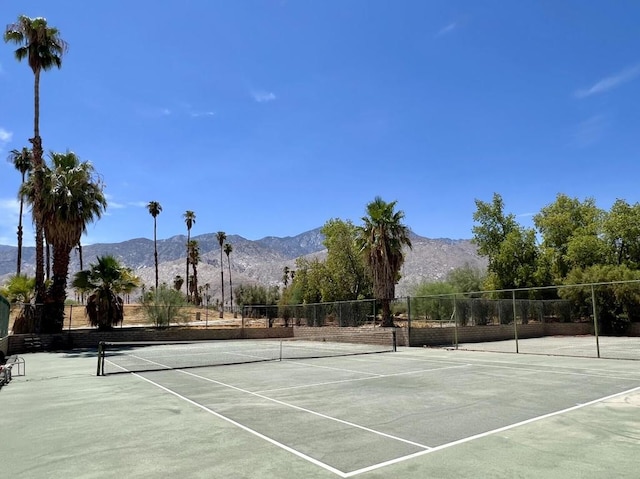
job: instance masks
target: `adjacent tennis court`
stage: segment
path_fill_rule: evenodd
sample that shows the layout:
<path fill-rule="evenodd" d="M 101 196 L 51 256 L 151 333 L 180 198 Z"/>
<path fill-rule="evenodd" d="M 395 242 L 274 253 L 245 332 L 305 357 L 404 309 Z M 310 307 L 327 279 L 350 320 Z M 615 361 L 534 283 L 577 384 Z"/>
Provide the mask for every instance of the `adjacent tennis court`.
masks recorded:
<path fill-rule="evenodd" d="M 132 346 L 104 360 L 113 363 L 132 355 L 163 366 L 152 370 L 140 366 L 141 372 L 96 376 L 96 351 L 26 354 L 27 375 L 16 379 L 0 393 L 4 445 L 0 468 L 7 477 L 200 477 L 267 478 L 394 477 L 413 478 L 508 477 L 533 478 L 638 477 L 640 434 L 640 370 L 636 361 L 526 355 L 425 348 L 401 348 L 396 352 L 301 359 L 287 359 L 220 366 L 165 369 L 172 355 Z M 241 355 L 264 347 L 264 342 L 252 341 Z M 200 353 L 195 349 L 179 355 Z"/>

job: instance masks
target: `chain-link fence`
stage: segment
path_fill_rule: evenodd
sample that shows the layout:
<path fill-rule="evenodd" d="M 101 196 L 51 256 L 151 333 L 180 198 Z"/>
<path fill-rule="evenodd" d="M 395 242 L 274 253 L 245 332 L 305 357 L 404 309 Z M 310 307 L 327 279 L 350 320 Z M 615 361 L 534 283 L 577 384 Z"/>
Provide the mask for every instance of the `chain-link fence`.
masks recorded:
<path fill-rule="evenodd" d="M 319 327 L 323 326 L 346 327 L 356 327 L 368 324 L 374 324 L 376 316 L 376 300 L 361 300 L 359 301 L 346 301 L 278 306 L 274 305 L 245 305 L 242 309 L 242 315 L 245 321 L 252 319 L 262 319 L 268 327 L 279 326 L 304 326 Z"/>

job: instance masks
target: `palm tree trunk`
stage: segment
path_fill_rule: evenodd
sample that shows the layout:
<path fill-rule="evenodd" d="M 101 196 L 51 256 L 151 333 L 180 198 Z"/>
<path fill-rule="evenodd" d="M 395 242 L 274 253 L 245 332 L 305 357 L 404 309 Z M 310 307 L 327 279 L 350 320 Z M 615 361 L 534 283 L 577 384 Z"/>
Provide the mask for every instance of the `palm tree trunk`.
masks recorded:
<path fill-rule="evenodd" d="M 189 256 L 190 250 L 189 252 L 190 234 L 190 230 L 188 227 L 187 244 L 187 248 L 186 269 L 186 276 L 185 280 L 186 288 L 187 301 L 189 301 L 190 295 L 189 271 Z"/>
<path fill-rule="evenodd" d="M 39 94 L 40 72 L 39 69 L 34 72 L 34 137 L 30 140 L 33 146 L 33 168 L 35 192 L 33 218 L 35 223 L 36 261 L 35 281 L 36 323 L 36 332 L 39 332 L 42 325 L 42 309 L 46 296 L 44 276 L 44 231 L 40 212 L 42 208 L 41 203 L 42 178 L 43 154 L 42 143 L 39 131 Z"/>
<path fill-rule="evenodd" d="M 222 297 L 220 316 L 218 317 L 223 318 L 224 316 L 224 288 L 223 267 L 223 245 L 221 241 L 220 244 L 220 266 L 221 272 L 220 270 L 221 276 L 221 299 Z"/>
<path fill-rule="evenodd" d="M 78 254 L 79 260 L 79 269 L 81 272 L 84 268 L 83 267 L 83 253 L 82 248 L 81 241 L 79 241 L 77 247 Z M 84 304 L 84 292 L 83 290 L 80 294 L 80 302 Z"/>
<path fill-rule="evenodd" d="M 23 231 L 22 221 L 23 215 L 23 211 L 24 199 L 22 195 L 20 197 L 19 218 L 19 222 L 17 230 L 17 239 L 18 243 L 16 275 L 20 276 L 21 272 L 22 251 Z M 25 175 L 23 172 L 22 177 L 22 184 L 24 184 L 25 179 Z"/>
<path fill-rule="evenodd" d="M 64 320 L 64 305 L 66 298 L 66 289 L 71 250 L 74 248 L 66 245 L 54 246 L 53 263 L 53 273 L 52 282 L 48 292 L 48 300 L 46 304 L 45 311 L 48 322 L 43 325 L 42 332 L 51 333 L 57 333 L 62 331 Z"/>
<path fill-rule="evenodd" d="M 154 216 L 154 249 L 155 271 L 155 284 L 156 292 L 158 289 L 159 274 L 158 271 L 158 262 L 157 241 L 157 230 L 156 219 Z"/>
<path fill-rule="evenodd" d="M 232 282 L 231 275 L 230 262 L 229 255 L 227 255 L 228 261 L 229 280 L 230 286 L 230 305 L 231 309 L 234 313 L 234 319 L 236 316 L 236 314 L 233 307 L 233 295 Z"/>

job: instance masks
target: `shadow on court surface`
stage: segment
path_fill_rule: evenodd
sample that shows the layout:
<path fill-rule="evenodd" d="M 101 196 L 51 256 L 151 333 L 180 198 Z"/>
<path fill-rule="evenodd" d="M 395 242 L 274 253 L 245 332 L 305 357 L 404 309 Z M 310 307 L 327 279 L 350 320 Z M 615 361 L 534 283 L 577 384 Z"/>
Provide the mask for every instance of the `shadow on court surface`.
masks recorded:
<path fill-rule="evenodd" d="M 95 377 L 96 363 L 95 352 L 25 354 L 28 376 L 17 378 L 0 392 L 4 446 L 0 470 L 10 478 L 159 477 L 308 478 L 353 477 L 369 478 L 480 477 L 562 478 L 637 477 L 640 436 L 640 370 L 634 361 L 505 354 L 403 347 L 399 352 L 360 356 L 297 360 Z"/>

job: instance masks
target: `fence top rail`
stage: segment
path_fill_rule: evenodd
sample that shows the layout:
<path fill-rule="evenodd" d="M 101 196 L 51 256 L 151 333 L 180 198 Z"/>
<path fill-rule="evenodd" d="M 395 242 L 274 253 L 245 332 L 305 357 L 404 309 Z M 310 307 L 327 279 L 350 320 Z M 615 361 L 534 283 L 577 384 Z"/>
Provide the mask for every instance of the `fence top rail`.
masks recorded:
<path fill-rule="evenodd" d="M 401 298 L 395 298 L 398 299 L 427 298 L 451 298 L 455 299 L 460 296 L 475 295 L 494 293 L 502 293 L 509 292 L 509 293 L 525 291 L 533 291 L 584 287 L 609 286 L 627 284 L 640 284 L 640 280 L 619 280 L 621 281 L 585 283 L 560 285 L 541 286 L 535 287 L 517 288 L 493 290 L 487 290 L 451 293 L 443 293 L 425 296 L 414 297 L 408 296 Z"/>
<path fill-rule="evenodd" d="M 277 307 L 297 307 L 314 306 L 333 305 L 337 304 L 358 303 L 362 303 L 375 302 L 375 299 L 360 299 L 358 300 L 350 300 L 332 301 L 312 303 L 306 303 L 288 304 L 282 305 L 274 304 L 270 305 L 258 304 L 246 304 L 241 307 L 243 308 L 254 308 Z"/>

